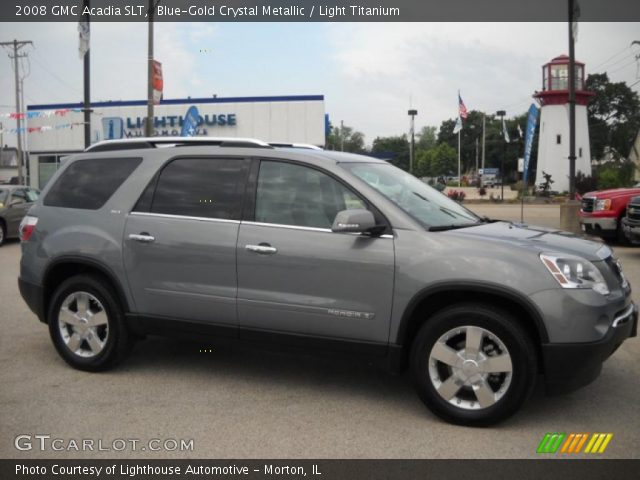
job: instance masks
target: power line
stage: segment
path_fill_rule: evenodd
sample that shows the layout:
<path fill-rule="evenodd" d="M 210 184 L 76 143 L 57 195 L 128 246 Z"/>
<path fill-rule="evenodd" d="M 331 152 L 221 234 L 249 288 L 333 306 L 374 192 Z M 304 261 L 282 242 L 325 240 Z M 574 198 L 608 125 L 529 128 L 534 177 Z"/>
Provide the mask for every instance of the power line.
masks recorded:
<path fill-rule="evenodd" d="M 624 69 L 632 65 L 637 64 L 638 60 L 639 59 L 634 59 L 634 60 L 618 68 L 607 72 L 608 73 L 614 73 Z"/>
<path fill-rule="evenodd" d="M 626 56 L 622 57 L 613 63 L 610 64 L 605 67 L 598 69 L 601 71 L 605 72 L 619 64 L 623 62 L 628 60 L 630 58 L 635 57 L 635 55 L 632 51 L 632 53 Z M 594 71 L 598 71 L 595 68 Z"/>
<path fill-rule="evenodd" d="M 629 47 L 624 47 L 624 48 L 613 55 L 606 60 L 598 64 L 594 67 L 592 67 L 592 71 L 597 71 L 595 70 L 606 64 L 611 60 L 627 50 L 630 49 L 630 45 Z"/>
<path fill-rule="evenodd" d="M 33 59 L 42 69 L 61 84 L 71 90 L 75 93 L 81 93 L 80 89 L 69 84 L 56 74 L 49 67 L 43 57 L 41 57 L 38 51 L 34 49 L 35 55 Z M 37 58 L 39 56 L 40 60 Z"/>

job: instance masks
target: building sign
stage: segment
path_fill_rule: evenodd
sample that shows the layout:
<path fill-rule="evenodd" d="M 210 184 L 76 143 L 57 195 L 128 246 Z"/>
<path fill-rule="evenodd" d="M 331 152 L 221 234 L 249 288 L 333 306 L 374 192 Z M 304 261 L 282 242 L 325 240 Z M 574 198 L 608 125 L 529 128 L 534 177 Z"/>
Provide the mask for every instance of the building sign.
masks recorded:
<path fill-rule="evenodd" d="M 134 117 L 108 117 L 102 119 L 103 135 L 103 139 L 112 139 L 141 137 L 145 136 L 145 129 L 146 117 L 142 116 Z M 194 125 L 190 125 L 192 132 L 190 136 L 209 136 L 208 127 L 233 127 L 237 125 L 237 117 L 235 113 L 224 113 L 220 114 L 197 114 L 197 123 L 193 117 Z M 166 115 L 154 117 L 154 136 L 182 136 L 182 131 L 185 124 L 185 118 L 191 110 L 191 106 L 184 115 Z"/>

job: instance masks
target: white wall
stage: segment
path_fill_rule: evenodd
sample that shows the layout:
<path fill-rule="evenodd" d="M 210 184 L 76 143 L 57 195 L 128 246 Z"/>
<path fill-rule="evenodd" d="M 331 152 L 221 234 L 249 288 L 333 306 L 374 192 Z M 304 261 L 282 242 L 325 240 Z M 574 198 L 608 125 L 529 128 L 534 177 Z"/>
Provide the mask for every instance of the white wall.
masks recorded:
<path fill-rule="evenodd" d="M 156 105 L 154 113 L 156 117 L 171 116 L 184 116 L 190 105 L 195 105 L 201 115 L 235 114 L 236 126 L 226 125 L 202 126 L 198 136 L 248 137 L 267 141 L 292 142 L 325 145 L 324 101 L 319 100 L 292 101 L 267 101 L 224 103 L 186 103 L 175 105 Z M 28 133 L 28 150 L 32 152 L 49 151 L 75 151 L 84 149 L 84 134 L 82 124 L 71 128 Z M 130 117 L 135 124 L 136 117 L 145 118 L 147 105 L 142 106 L 127 106 L 95 107 L 91 120 L 92 142 L 104 139 L 102 119 L 109 117 L 122 117 L 125 123 L 125 132 L 135 135 L 144 135 L 143 129 L 126 129 L 126 118 Z M 28 127 L 51 126 L 83 121 L 83 114 L 70 112 L 63 116 L 54 116 L 28 119 Z M 159 128 L 157 134 L 161 134 L 179 135 L 180 129 L 176 122 L 175 127 Z"/>
<path fill-rule="evenodd" d="M 554 182 L 551 186 L 551 190 L 561 192 L 569 190 L 569 105 L 548 105 L 541 108 L 540 130 L 537 165 L 536 186 L 544 182 L 543 171 L 551 175 Z M 575 109 L 576 121 L 576 172 L 581 171 L 587 175 L 591 175 L 591 160 L 586 106 L 576 105 Z M 556 135 L 561 135 L 561 143 L 557 144 Z M 582 148 L 582 156 L 579 155 Z"/>

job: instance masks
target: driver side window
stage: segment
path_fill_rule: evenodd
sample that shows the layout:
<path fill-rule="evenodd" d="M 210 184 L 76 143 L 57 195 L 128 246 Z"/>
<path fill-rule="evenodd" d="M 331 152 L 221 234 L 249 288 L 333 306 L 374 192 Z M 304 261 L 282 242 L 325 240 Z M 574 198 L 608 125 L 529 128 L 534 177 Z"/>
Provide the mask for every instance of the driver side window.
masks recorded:
<path fill-rule="evenodd" d="M 337 213 L 347 209 L 367 209 L 364 201 L 353 192 L 331 177 L 320 171 L 300 165 L 275 161 L 262 161 L 258 177 L 256 197 L 255 216 L 256 222 L 330 229 Z"/>

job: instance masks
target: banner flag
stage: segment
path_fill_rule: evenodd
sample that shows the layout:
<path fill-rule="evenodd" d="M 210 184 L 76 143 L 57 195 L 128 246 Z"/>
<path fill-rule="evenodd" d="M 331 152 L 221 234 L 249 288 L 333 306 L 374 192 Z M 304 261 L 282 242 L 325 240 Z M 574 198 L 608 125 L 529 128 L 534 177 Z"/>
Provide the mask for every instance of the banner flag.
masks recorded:
<path fill-rule="evenodd" d="M 78 21 L 79 45 L 79 55 L 80 59 L 83 59 L 85 55 L 89 50 L 90 46 L 90 23 L 86 21 Z"/>
<path fill-rule="evenodd" d="M 153 85 L 153 103 L 157 105 L 161 101 L 163 93 L 163 86 L 162 65 L 159 61 L 153 60 L 153 75 L 152 79 Z"/>
<path fill-rule="evenodd" d="M 539 113 L 539 109 L 535 104 L 531 104 L 528 112 L 528 116 L 525 137 L 524 167 L 523 170 L 523 179 L 524 185 L 527 185 L 528 174 L 531 152 Z"/>

